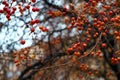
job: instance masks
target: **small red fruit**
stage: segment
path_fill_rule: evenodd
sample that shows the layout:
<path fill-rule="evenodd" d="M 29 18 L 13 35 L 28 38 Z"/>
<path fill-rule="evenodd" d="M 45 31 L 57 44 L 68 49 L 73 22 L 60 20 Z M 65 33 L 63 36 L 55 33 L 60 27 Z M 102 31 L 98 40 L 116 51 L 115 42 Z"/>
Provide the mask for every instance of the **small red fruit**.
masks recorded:
<path fill-rule="evenodd" d="M 35 23 L 40 23 L 40 21 L 41 20 L 37 19 L 36 18 Z"/>
<path fill-rule="evenodd" d="M 1 10 L 0 9 L 0 13 L 3 13 L 5 11 Z"/>
<path fill-rule="evenodd" d="M 39 26 L 39 29 L 43 30 L 41 29 L 45 28 L 43 26 Z"/>
<path fill-rule="evenodd" d="M 2 4 L 6 5 L 8 3 L 5 1 L 3 1 Z"/>
<path fill-rule="evenodd" d="M 69 52 L 73 51 L 73 48 L 68 48 L 68 52 Z"/>
<path fill-rule="evenodd" d="M 9 20 L 11 20 L 9 13 L 8 15 L 7 13 L 6 18 Z"/>
<path fill-rule="evenodd" d="M 85 43 L 83 43 L 83 47 L 86 47 L 88 45 Z"/>
<path fill-rule="evenodd" d="M 34 12 L 39 12 L 40 9 L 39 8 L 33 7 L 32 10 Z"/>
<path fill-rule="evenodd" d="M 75 57 L 76 56 L 80 56 L 80 52 L 74 52 Z"/>
<path fill-rule="evenodd" d="M 35 23 L 35 20 L 33 20 L 29 23 L 32 25 L 36 24 Z"/>
<path fill-rule="evenodd" d="M 16 7 L 12 7 L 13 11 L 16 11 Z"/>
<path fill-rule="evenodd" d="M 28 8 L 26 9 L 30 9 L 30 5 L 28 5 L 24 7 Z"/>
<path fill-rule="evenodd" d="M 37 1 L 35 0 L 30 0 L 34 3 Z"/>
<path fill-rule="evenodd" d="M 21 40 L 20 42 L 23 46 L 25 44 L 25 40 Z"/>
<path fill-rule="evenodd" d="M 110 16 L 113 15 L 113 11 L 109 11 L 109 14 Z"/>
<path fill-rule="evenodd" d="M 102 48 L 105 48 L 107 46 L 106 43 L 102 43 Z"/>
<path fill-rule="evenodd" d="M 108 18 L 105 18 L 103 19 L 105 23 L 108 22 Z"/>
<path fill-rule="evenodd" d="M 18 60 L 14 60 L 14 64 L 15 63 L 21 62 Z"/>
<path fill-rule="evenodd" d="M 45 31 L 48 32 L 50 30 L 47 28 L 45 28 Z"/>
<path fill-rule="evenodd" d="M 36 30 L 33 28 L 31 28 L 31 32 L 34 32 Z"/>
<path fill-rule="evenodd" d="M 98 21 L 97 18 L 94 18 L 94 22 L 97 22 Z"/>
<path fill-rule="evenodd" d="M 14 2 L 17 0 L 12 0 Z"/>

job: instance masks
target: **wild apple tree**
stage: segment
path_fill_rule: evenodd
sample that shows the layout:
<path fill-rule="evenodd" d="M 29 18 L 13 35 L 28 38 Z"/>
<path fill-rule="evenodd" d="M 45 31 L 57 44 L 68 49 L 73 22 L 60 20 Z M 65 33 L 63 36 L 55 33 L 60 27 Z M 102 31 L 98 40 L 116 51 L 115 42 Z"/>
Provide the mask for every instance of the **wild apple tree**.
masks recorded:
<path fill-rule="evenodd" d="M 0 5 L 1 6 L 0 11 L 0 36 L 1 34 L 0 51 L 3 52 L 9 52 L 11 51 L 15 53 L 13 53 L 14 59 L 14 63 L 18 66 L 22 65 L 26 66 L 26 69 L 21 72 L 21 74 L 18 79 L 19 80 L 27 80 L 32 79 L 32 77 L 42 69 L 43 70 L 48 68 L 53 68 L 53 66 L 52 66 L 56 59 L 61 58 L 66 56 L 69 57 L 69 61 L 63 64 L 59 64 L 59 66 L 67 65 L 68 64 L 72 63 L 76 65 L 77 64 L 84 73 L 84 71 L 88 74 L 97 74 L 98 70 L 93 70 L 97 73 L 95 73 L 90 69 L 88 65 L 83 62 L 83 59 L 89 56 L 92 58 L 92 57 L 103 58 L 105 61 L 111 68 L 114 71 L 117 78 L 120 79 L 120 24 L 120 1 L 118 0 L 2 0 Z M 36 60 L 35 58 L 31 58 L 30 54 L 29 53 L 29 47 L 27 46 L 35 45 L 39 43 L 39 46 L 45 50 L 44 55 L 43 57 Z M 34 53 L 31 57 L 34 57 L 38 54 Z M 21 48 L 21 52 L 17 52 L 16 50 L 20 49 Z M 107 78 L 107 74 L 104 76 L 106 80 Z M 44 73 L 41 75 L 44 77 Z M 82 74 L 84 76 L 85 76 L 83 72 Z"/>

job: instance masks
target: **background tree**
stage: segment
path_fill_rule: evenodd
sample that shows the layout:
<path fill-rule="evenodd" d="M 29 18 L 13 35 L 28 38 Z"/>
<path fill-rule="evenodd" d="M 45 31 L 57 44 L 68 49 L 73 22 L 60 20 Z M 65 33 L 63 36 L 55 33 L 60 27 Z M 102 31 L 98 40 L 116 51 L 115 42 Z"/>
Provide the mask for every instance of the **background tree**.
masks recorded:
<path fill-rule="evenodd" d="M 106 76 L 111 75 L 110 70 L 104 70 L 104 74 L 101 73 L 101 70 L 94 68 L 92 69 L 89 64 L 92 60 L 96 60 L 99 62 L 103 62 L 104 69 L 109 65 L 114 72 L 118 80 L 120 79 L 120 51 L 119 52 L 120 46 L 120 28 L 119 23 L 120 25 L 119 5 L 119 1 L 109 0 L 91 0 L 87 1 L 77 0 L 24 0 L 18 1 L 14 0 L 10 1 L 9 0 L 1 1 L 0 17 L 1 35 L 1 44 L 0 42 L 1 49 L 1 53 L 7 52 L 11 53 L 14 58 L 14 63 L 18 66 L 24 66 L 25 68 L 21 74 L 18 79 L 21 80 L 27 80 L 35 78 L 35 73 L 40 74 L 39 77 L 43 80 L 57 80 L 60 75 L 56 77 L 52 75 L 51 70 L 56 75 L 56 71 L 65 66 L 67 65 L 67 67 L 64 67 L 63 73 L 66 73 L 62 79 L 67 80 L 71 74 L 69 70 L 77 70 L 82 71 L 79 76 L 80 80 L 81 79 L 86 76 L 86 79 L 90 79 L 92 74 L 98 77 L 102 76 L 105 79 L 110 79 Z M 33 48 L 31 52 L 29 45 L 38 45 L 38 48 Z M 85 59 L 91 58 L 90 62 Z M 15 51 L 21 48 L 23 48 L 19 51 Z M 75 73 L 79 75 L 79 72 Z M 48 75 L 47 77 L 44 75 Z"/>

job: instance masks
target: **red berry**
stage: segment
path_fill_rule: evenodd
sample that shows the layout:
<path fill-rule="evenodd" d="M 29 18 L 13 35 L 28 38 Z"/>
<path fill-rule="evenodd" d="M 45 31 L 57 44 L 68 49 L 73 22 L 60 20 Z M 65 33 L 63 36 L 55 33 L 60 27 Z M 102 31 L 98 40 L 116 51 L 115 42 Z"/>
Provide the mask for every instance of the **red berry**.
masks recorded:
<path fill-rule="evenodd" d="M 36 9 L 34 8 L 32 8 L 32 10 L 34 13 Z"/>
<path fill-rule="evenodd" d="M 116 17 L 115 19 L 114 17 L 114 21 L 117 22 L 120 20 Z"/>
<path fill-rule="evenodd" d="M 116 2 L 115 2 L 111 4 L 114 6 L 116 6 Z"/>
<path fill-rule="evenodd" d="M 0 13 L 3 13 L 5 11 L 1 10 L 0 9 Z"/>
<path fill-rule="evenodd" d="M 11 20 L 9 13 L 8 15 L 7 13 L 6 18 L 9 20 Z"/>
<path fill-rule="evenodd" d="M 30 5 L 27 5 L 26 8 L 29 9 L 30 7 Z"/>
<path fill-rule="evenodd" d="M 105 48 L 107 46 L 106 43 L 102 43 L 102 48 Z"/>
<path fill-rule="evenodd" d="M 77 27 L 78 30 L 83 30 L 83 27 Z"/>
<path fill-rule="evenodd" d="M 85 43 L 84 42 L 82 46 L 85 47 L 88 45 Z"/>
<path fill-rule="evenodd" d="M 40 21 L 41 20 L 37 19 L 36 18 L 35 23 L 39 23 Z"/>
<path fill-rule="evenodd" d="M 43 26 L 39 26 L 39 29 L 43 30 L 41 29 L 45 28 Z"/>
<path fill-rule="evenodd" d="M 108 18 L 104 18 L 104 20 L 103 18 L 104 22 L 108 22 Z"/>
<path fill-rule="evenodd" d="M 9 4 L 5 1 L 2 2 L 2 4 L 6 5 L 4 6 L 9 6 Z"/>
<path fill-rule="evenodd" d="M 67 29 L 70 30 L 71 28 L 71 26 L 68 26 Z"/>
<path fill-rule="evenodd" d="M 110 21 L 113 22 L 114 22 L 114 18 L 111 18 Z"/>
<path fill-rule="evenodd" d="M 31 28 L 31 32 L 34 32 L 36 30 L 33 28 Z"/>
<path fill-rule="evenodd" d="M 79 43 L 78 41 L 77 46 L 80 46 L 80 42 Z"/>
<path fill-rule="evenodd" d="M 100 15 L 104 15 L 104 12 L 99 12 Z"/>
<path fill-rule="evenodd" d="M 76 56 L 80 56 L 80 52 L 74 52 L 75 57 Z"/>
<path fill-rule="evenodd" d="M 11 8 L 14 10 L 12 11 L 16 11 L 16 7 Z"/>
<path fill-rule="evenodd" d="M 12 0 L 14 2 L 17 0 Z"/>
<path fill-rule="evenodd" d="M 89 42 L 90 40 L 90 38 L 85 39 Z"/>
<path fill-rule="evenodd" d="M 68 48 L 68 52 L 69 52 L 73 51 L 73 48 Z"/>
<path fill-rule="evenodd" d="M 14 60 L 14 64 L 15 63 L 21 62 L 18 60 Z"/>
<path fill-rule="evenodd" d="M 113 15 L 113 11 L 110 11 L 109 14 L 110 16 Z"/>
<path fill-rule="evenodd" d="M 42 31 L 45 32 L 47 30 L 44 28 L 42 28 Z"/>
<path fill-rule="evenodd" d="M 23 46 L 25 44 L 25 40 L 21 40 L 20 42 Z"/>
<path fill-rule="evenodd" d="M 114 31 L 114 35 L 117 36 L 119 35 L 119 32 L 118 31 Z"/>
<path fill-rule="evenodd" d="M 38 19 L 34 19 L 36 20 L 33 20 L 29 23 L 32 25 L 39 23 L 40 23 L 40 20 Z"/>
<path fill-rule="evenodd" d="M 111 61 L 113 64 L 118 64 L 118 59 L 114 57 L 113 58 L 112 56 Z"/>
<path fill-rule="evenodd" d="M 45 28 L 45 31 L 48 32 L 49 31 L 48 28 Z"/>
<path fill-rule="evenodd" d="M 34 7 L 33 7 L 32 10 L 33 12 L 37 12 L 41 9 Z"/>
<path fill-rule="evenodd" d="M 29 23 L 32 25 L 36 24 L 35 23 L 35 20 L 33 20 Z"/>
<path fill-rule="evenodd" d="M 8 2 L 4 1 L 1 3 L 5 5 L 5 4 Z"/>
<path fill-rule="evenodd" d="M 34 3 L 37 1 L 35 0 L 30 0 Z"/>
<path fill-rule="evenodd" d="M 94 22 L 97 22 L 98 21 L 97 18 L 94 18 Z"/>
<path fill-rule="evenodd" d="M 9 8 L 5 6 L 3 9 L 4 11 L 8 11 L 9 9 Z"/>

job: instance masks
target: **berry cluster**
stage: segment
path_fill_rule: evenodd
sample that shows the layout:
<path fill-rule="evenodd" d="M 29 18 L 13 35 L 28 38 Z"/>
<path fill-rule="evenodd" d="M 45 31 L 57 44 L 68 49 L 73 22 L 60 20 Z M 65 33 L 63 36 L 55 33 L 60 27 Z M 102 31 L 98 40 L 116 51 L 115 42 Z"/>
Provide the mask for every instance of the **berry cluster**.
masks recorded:
<path fill-rule="evenodd" d="M 94 50 L 99 50 L 97 49 L 103 48 L 108 49 L 106 48 L 110 46 L 109 45 L 103 41 L 103 42 L 101 41 L 102 37 L 105 37 L 109 35 L 107 34 L 112 34 L 113 36 L 113 33 L 115 38 L 119 43 L 120 41 L 120 24 L 119 26 L 120 22 L 120 18 L 119 14 L 120 10 L 119 9 L 116 5 L 116 2 L 115 2 L 108 4 L 103 4 L 107 1 L 101 0 L 89 0 L 88 2 L 84 4 L 83 11 L 78 12 L 75 9 L 73 4 L 70 4 L 70 5 L 73 10 L 74 13 L 76 11 L 77 17 L 71 17 L 71 24 L 66 28 L 69 30 L 71 30 L 75 28 L 77 32 L 82 31 L 82 33 L 78 33 L 83 36 L 85 37 L 83 38 L 82 38 L 76 43 L 71 46 L 73 47 L 68 48 L 68 52 L 74 52 L 74 55 L 79 56 L 79 57 L 83 55 L 80 52 L 86 48 L 89 44 L 91 42 L 94 40 L 96 40 L 96 45 L 95 45 L 93 50 L 89 54 L 98 56 L 100 58 L 103 56 L 101 52 L 98 52 L 100 51 L 94 53 Z M 118 62 L 117 58 L 112 58 L 112 63 L 118 63 Z M 99 3 L 103 3 L 102 4 L 101 8 L 103 9 L 98 9 L 97 6 Z M 90 21 L 88 16 L 91 16 L 92 20 Z M 118 56 L 117 56 L 118 58 L 120 57 Z M 114 32 L 111 32 L 112 31 Z"/>

